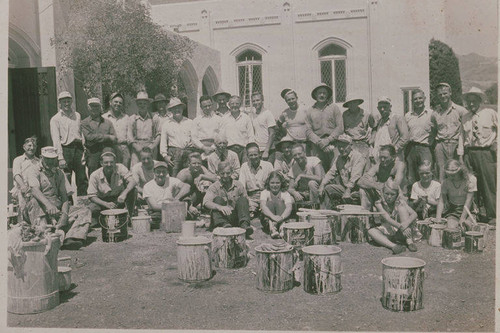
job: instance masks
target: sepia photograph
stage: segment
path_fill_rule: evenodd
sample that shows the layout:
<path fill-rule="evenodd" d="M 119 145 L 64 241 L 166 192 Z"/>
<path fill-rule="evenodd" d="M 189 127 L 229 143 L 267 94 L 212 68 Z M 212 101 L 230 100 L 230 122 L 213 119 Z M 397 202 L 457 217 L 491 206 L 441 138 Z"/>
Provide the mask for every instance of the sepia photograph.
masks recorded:
<path fill-rule="evenodd" d="M 4 83 L 0 96 L 3 103 L 5 172 L 2 207 L 7 223 L 4 240 L 6 255 L 3 278 L 5 331 L 135 330 L 216 331 L 495 332 L 496 301 L 498 78 L 498 1 L 487 0 L 6 0 L 3 24 Z"/>

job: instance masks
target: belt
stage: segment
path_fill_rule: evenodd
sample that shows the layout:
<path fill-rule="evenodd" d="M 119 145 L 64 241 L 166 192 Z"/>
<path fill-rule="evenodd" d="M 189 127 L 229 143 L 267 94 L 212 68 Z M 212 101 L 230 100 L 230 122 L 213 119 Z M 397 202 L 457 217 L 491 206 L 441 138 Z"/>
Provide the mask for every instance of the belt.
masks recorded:
<path fill-rule="evenodd" d="M 428 147 L 429 149 L 430 145 L 428 144 L 422 143 L 411 141 L 407 144 L 412 145 L 419 146 Z"/>
<path fill-rule="evenodd" d="M 439 139 L 435 141 L 438 143 L 457 143 L 458 141 L 458 139 Z"/>
<path fill-rule="evenodd" d="M 81 140 L 75 140 L 70 143 L 66 145 L 62 145 L 62 147 L 69 148 L 82 148 L 83 150 L 83 145 Z"/>
<path fill-rule="evenodd" d="M 479 147 L 480 146 L 475 147 L 477 146 L 467 146 L 466 145 L 465 150 L 491 150 L 491 146 Z"/>

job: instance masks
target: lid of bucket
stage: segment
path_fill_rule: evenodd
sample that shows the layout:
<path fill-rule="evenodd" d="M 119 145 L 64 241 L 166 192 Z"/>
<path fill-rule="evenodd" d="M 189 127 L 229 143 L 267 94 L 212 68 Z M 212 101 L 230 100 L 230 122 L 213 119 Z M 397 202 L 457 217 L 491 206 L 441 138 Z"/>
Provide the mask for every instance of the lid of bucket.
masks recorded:
<path fill-rule="evenodd" d="M 447 219 L 445 218 L 439 218 L 441 219 L 436 218 L 432 218 L 430 219 L 432 223 L 439 224 L 443 224 L 447 223 Z"/>
<path fill-rule="evenodd" d="M 277 242 L 273 242 L 270 244 L 267 243 L 261 244 L 255 247 L 255 251 L 257 252 L 266 253 L 282 253 L 289 252 L 294 250 L 294 247 L 283 241 L 281 243 Z"/>
<path fill-rule="evenodd" d="M 213 234 L 215 235 L 219 235 L 230 236 L 243 234 L 245 233 L 245 229 L 244 229 L 237 227 L 224 228 L 218 227 L 213 230 Z"/>
<path fill-rule="evenodd" d="M 443 230 L 450 232 L 459 232 L 461 231 L 457 228 L 446 228 Z"/>
<path fill-rule="evenodd" d="M 426 264 L 424 260 L 418 258 L 408 257 L 388 257 L 390 258 L 385 258 L 381 261 L 383 265 L 388 267 L 395 268 L 401 268 L 405 269 L 412 268 L 417 268 L 425 266 Z"/>
<path fill-rule="evenodd" d="M 432 223 L 428 220 L 417 220 L 417 224 L 425 224 L 429 225 Z"/>
<path fill-rule="evenodd" d="M 105 210 L 101 211 L 101 215 L 109 216 L 114 215 L 119 215 L 123 214 L 128 213 L 128 210 L 126 209 L 107 209 L 109 210 Z"/>
<path fill-rule="evenodd" d="M 197 236 L 195 237 L 180 237 L 177 241 L 176 243 L 179 245 L 203 245 L 210 244 L 211 242 L 211 240 L 206 237 L 202 236 Z"/>
<path fill-rule="evenodd" d="M 342 250 L 340 247 L 329 245 L 311 245 L 313 246 L 308 246 L 301 248 L 304 253 L 315 255 L 329 255 L 340 254 Z"/>
<path fill-rule="evenodd" d="M 149 215 L 142 215 L 141 216 L 137 216 L 130 218 L 134 221 L 139 220 L 150 220 L 151 218 L 151 216 Z"/>
<path fill-rule="evenodd" d="M 441 224 L 431 224 L 430 227 L 434 229 L 440 229 L 442 230 L 446 229 L 446 226 Z"/>
<path fill-rule="evenodd" d="M 306 229 L 313 228 L 314 226 L 313 224 L 306 222 L 290 222 L 282 224 L 282 227 L 288 229 Z"/>
<path fill-rule="evenodd" d="M 66 273 L 71 271 L 72 270 L 71 267 L 65 266 L 58 266 L 58 272 L 61 273 Z"/>
<path fill-rule="evenodd" d="M 328 215 L 326 215 L 319 213 L 315 213 L 311 215 L 310 214 L 310 219 L 313 220 L 313 219 L 316 220 L 321 220 L 328 219 Z"/>
<path fill-rule="evenodd" d="M 483 236 L 483 233 L 478 231 L 468 231 L 464 233 L 467 235 L 472 236 Z"/>

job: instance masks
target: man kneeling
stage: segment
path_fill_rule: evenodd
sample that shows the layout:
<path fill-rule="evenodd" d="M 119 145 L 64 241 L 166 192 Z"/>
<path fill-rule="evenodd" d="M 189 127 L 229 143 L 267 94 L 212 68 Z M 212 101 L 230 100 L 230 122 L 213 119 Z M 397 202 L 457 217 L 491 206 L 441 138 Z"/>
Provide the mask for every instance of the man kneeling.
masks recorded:
<path fill-rule="evenodd" d="M 417 215 L 413 209 L 403 200 L 398 200 L 399 188 L 392 180 L 388 180 L 384 185 L 382 192 L 382 198 L 374 203 L 378 212 L 382 213 L 382 222 L 380 226 L 373 227 L 368 230 L 368 233 L 375 242 L 392 250 L 395 255 L 405 251 L 405 244 L 411 252 L 416 252 L 417 248 L 412 239 L 412 229 L 411 225 L 417 220 Z"/>
<path fill-rule="evenodd" d="M 226 160 L 218 165 L 218 174 L 220 179 L 209 187 L 205 195 L 203 202 L 204 206 L 212 211 L 211 216 L 211 229 L 218 227 L 240 227 L 246 229 L 246 236 L 248 237 L 254 232 L 250 225 L 249 202 L 244 188 L 242 184 L 231 177 L 233 173 L 231 165 Z"/>

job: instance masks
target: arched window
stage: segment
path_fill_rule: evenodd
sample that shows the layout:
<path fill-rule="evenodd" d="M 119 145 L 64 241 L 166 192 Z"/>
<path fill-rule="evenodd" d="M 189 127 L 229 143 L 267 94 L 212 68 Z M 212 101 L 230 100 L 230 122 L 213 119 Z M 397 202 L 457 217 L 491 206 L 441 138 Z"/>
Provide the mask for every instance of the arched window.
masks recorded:
<path fill-rule="evenodd" d="M 251 106 L 251 93 L 258 91 L 262 92 L 262 55 L 254 50 L 245 50 L 236 56 L 236 62 L 238 69 L 238 73 L 239 93 L 246 107 Z"/>
<path fill-rule="evenodd" d="M 346 72 L 347 50 L 343 47 L 332 43 L 325 46 L 318 51 L 318 57 L 320 64 L 320 68 L 321 82 L 326 84 L 332 87 L 333 93 L 332 100 L 335 102 L 345 102 L 347 91 Z"/>

